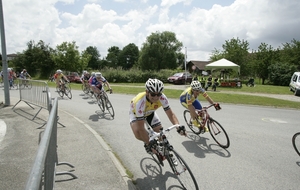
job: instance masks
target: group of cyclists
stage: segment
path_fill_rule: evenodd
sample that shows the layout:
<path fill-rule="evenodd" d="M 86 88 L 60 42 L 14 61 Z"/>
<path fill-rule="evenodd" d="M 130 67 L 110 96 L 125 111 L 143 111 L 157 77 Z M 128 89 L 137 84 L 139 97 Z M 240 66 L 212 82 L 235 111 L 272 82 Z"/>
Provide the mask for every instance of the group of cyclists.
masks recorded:
<path fill-rule="evenodd" d="M 138 94 L 131 100 L 130 104 L 129 113 L 130 125 L 133 132 L 136 138 L 137 139 L 143 142 L 147 153 L 152 154 L 154 150 L 152 146 L 154 143 L 149 142 L 149 138 L 148 133 L 144 127 L 145 121 L 149 124 L 155 132 L 159 132 L 162 127 L 161 122 L 156 112 L 155 112 L 159 107 L 163 108 L 170 121 L 174 125 L 178 124 L 177 131 L 180 135 L 186 136 L 185 127 L 180 125 L 177 117 L 171 108 L 167 96 L 163 93 L 164 87 L 163 82 L 158 79 L 151 79 L 151 78 L 146 81 L 145 86 L 145 91 Z M 195 110 L 201 110 L 202 106 L 199 100 L 197 99 L 200 94 L 210 103 L 214 105 L 216 110 L 220 109 L 219 104 L 214 102 L 209 96 L 206 91 L 202 86 L 200 81 L 195 80 L 191 82 L 189 87 L 184 90 L 181 94 L 179 98 L 181 104 L 184 108 L 189 110 L 192 120 L 193 125 L 200 128 L 204 132 L 208 132 L 207 127 L 201 122 L 203 119 Z"/>
<path fill-rule="evenodd" d="M 162 106 L 168 118 L 173 125 L 178 125 L 177 131 L 181 136 L 186 136 L 185 128 L 183 125 L 179 125 L 179 121 L 176 115 L 172 110 L 167 97 L 163 92 L 164 90 L 164 85 L 161 80 L 149 78 L 145 84 L 145 91 L 137 94 L 130 102 L 129 115 L 130 126 L 136 139 L 144 142 L 144 146 L 147 153 L 152 154 L 153 150 L 152 144 L 149 140 L 149 136 L 144 126 L 145 122 L 149 124 L 155 132 L 159 132 L 162 127 L 162 125 L 159 117 L 155 111 Z M 214 105 L 216 110 L 220 109 L 219 104 L 214 102 L 207 93 L 199 80 L 193 80 L 188 88 L 185 89 L 181 94 L 179 98 L 180 103 L 184 108 L 189 110 L 192 120 L 192 125 L 200 128 L 204 132 L 208 132 L 208 128 L 201 121 L 204 119 L 198 115 L 197 110 L 201 110 L 202 106 L 198 98 L 200 94 L 210 103 Z M 88 84 L 93 93 L 100 95 L 103 90 L 105 84 L 112 93 L 112 89 L 109 83 L 100 72 L 94 72 L 90 73 L 86 71 L 82 71 L 81 80 L 83 85 Z M 67 81 L 68 81 L 67 77 L 63 74 L 61 70 L 57 70 L 55 78 L 57 86 L 63 77 Z"/>
<path fill-rule="evenodd" d="M 103 90 L 103 85 L 105 85 L 109 88 L 110 92 L 111 93 L 112 93 L 112 89 L 110 86 L 109 82 L 102 76 L 101 72 L 92 72 L 91 75 L 87 71 L 83 71 L 82 75 L 81 75 L 80 79 L 83 85 L 89 85 L 90 89 L 92 92 L 99 96 L 104 89 Z M 54 75 L 54 79 L 56 83 L 57 88 L 58 87 L 64 82 L 69 82 L 69 81 L 65 75 L 63 74 L 62 70 L 58 69 Z M 65 80 L 62 80 L 63 79 Z"/>
<path fill-rule="evenodd" d="M 7 70 L 7 74 L 10 88 L 13 87 L 14 82 L 17 78 L 25 80 L 28 78 L 32 78 L 31 77 L 27 71 L 28 70 L 24 69 L 19 73 L 20 72 L 15 72 L 13 68 L 8 68 Z M 0 71 L 1 81 L 3 81 L 3 71 Z"/>

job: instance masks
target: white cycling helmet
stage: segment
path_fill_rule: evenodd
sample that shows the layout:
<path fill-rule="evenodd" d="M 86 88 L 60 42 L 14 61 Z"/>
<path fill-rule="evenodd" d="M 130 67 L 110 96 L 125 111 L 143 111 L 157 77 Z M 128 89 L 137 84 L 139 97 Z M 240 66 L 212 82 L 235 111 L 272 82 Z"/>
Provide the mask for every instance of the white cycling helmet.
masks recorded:
<path fill-rule="evenodd" d="M 62 70 L 58 69 L 60 70 L 55 71 L 60 74 L 61 72 L 62 74 Z"/>
<path fill-rule="evenodd" d="M 201 83 L 198 81 L 192 81 L 190 85 L 193 90 L 201 90 L 202 88 Z"/>
<path fill-rule="evenodd" d="M 100 72 L 96 72 L 95 75 L 96 78 L 102 77 L 102 74 Z"/>
<path fill-rule="evenodd" d="M 95 74 L 95 72 L 92 72 L 91 75 L 94 76 Z"/>
<path fill-rule="evenodd" d="M 148 91 L 153 92 L 161 93 L 164 89 L 164 87 L 163 82 L 157 79 L 153 79 L 149 78 L 145 85 L 145 86 Z"/>

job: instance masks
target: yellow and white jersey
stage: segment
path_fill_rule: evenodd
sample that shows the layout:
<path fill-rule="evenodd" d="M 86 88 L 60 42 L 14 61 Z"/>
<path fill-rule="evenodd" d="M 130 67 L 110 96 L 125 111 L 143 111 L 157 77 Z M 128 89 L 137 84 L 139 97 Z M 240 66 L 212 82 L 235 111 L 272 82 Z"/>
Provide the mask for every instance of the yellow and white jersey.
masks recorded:
<path fill-rule="evenodd" d="M 160 97 L 158 102 L 152 103 L 148 100 L 146 96 L 146 92 L 141 92 L 143 93 L 140 93 L 131 100 L 130 107 L 130 114 L 134 114 L 134 115 L 136 119 L 140 118 L 144 118 L 148 116 L 154 112 L 160 107 L 164 107 L 163 108 L 165 111 L 169 109 L 170 109 L 169 104 L 169 102 L 166 96 L 163 93 Z"/>

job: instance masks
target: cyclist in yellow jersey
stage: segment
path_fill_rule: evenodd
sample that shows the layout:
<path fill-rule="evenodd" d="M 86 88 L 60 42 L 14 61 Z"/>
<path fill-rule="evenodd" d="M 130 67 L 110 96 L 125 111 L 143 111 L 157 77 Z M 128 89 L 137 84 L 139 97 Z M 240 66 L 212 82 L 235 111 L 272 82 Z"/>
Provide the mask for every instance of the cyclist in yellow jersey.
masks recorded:
<path fill-rule="evenodd" d="M 61 83 L 61 79 L 65 79 L 65 82 L 66 80 L 69 84 L 69 81 L 67 77 L 63 74 L 61 70 L 57 70 L 55 75 L 54 76 L 56 83 L 56 87 L 59 87 Z"/>
<path fill-rule="evenodd" d="M 200 127 L 204 127 L 204 132 L 208 132 L 208 130 L 206 126 L 201 126 L 201 125 L 196 119 L 198 116 L 196 110 L 201 110 L 202 108 L 202 106 L 199 100 L 197 99 L 200 93 L 201 93 L 206 100 L 211 104 L 214 104 L 216 109 L 218 109 L 219 105 L 218 103 L 214 103 L 214 102 L 208 95 L 205 90 L 206 89 L 203 89 L 200 82 L 198 81 L 192 81 L 190 87 L 184 90 L 180 96 L 180 101 L 183 107 L 184 107 L 190 111 L 191 117 L 193 119 L 192 124 L 195 126 Z M 200 120 L 203 118 L 197 118 Z"/>
<path fill-rule="evenodd" d="M 154 131 L 159 132 L 161 127 L 161 122 L 158 116 L 155 111 L 161 107 L 163 108 L 170 121 L 173 125 L 180 124 L 175 114 L 170 107 L 167 97 L 162 92 L 164 89 L 164 85 L 160 80 L 156 79 L 148 79 L 145 85 L 146 89 L 145 91 L 138 94 L 131 100 L 129 113 L 130 123 L 132 130 L 134 134 L 137 139 L 144 142 L 144 146 L 147 152 L 151 154 L 152 150 L 151 143 L 149 143 L 149 137 L 147 132 L 144 126 L 145 121 L 152 127 Z M 177 127 L 177 132 L 182 135 L 186 135 L 184 126 Z"/>

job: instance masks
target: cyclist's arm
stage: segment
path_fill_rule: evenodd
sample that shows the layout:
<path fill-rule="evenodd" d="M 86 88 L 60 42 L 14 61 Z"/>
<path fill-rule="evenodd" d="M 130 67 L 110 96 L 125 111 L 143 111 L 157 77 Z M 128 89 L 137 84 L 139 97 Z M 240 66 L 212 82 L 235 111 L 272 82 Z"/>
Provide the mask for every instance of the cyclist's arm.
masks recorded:
<path fill-rule="evenodd" d="M 62 75 L 63 78 L 68 82 L 69 82 L 68 78 L 64 75 Z"/>
<path fill-rule="evenodd" d="M 178 124 L 179 124 L 178 118 L 177 117 L 174 112 L 173 112 L 171 108 L 169 108 L 169 109 L 165 111 L 170 121 L 173 125 Z"/>
<path fill-rule="evenodd" d="M 107 80 L 103 83 L 105 83 L 109 89 L 111 89 L 110 85 Z"/>
<path fill-rule="evenodd" d="M 214 104 L 214 102 L 205 91 L 203 94 L 202 94 L 205 99 L 211 104 Z"/>

